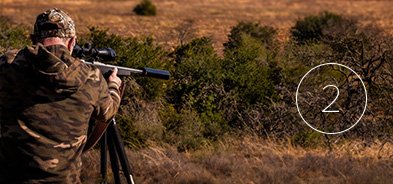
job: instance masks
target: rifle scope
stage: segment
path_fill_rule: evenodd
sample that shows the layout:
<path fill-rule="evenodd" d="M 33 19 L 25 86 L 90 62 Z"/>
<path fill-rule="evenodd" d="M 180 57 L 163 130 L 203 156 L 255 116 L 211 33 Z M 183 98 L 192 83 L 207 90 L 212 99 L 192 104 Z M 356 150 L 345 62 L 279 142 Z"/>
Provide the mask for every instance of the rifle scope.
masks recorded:
<path fill-rule="evenodd" d="M 78 46 L 80 45 L 75 45 L 71 56 L 79 58 L 90 57 L 98 59 L 98 58 L 105 61 L 112 61 L 114 60 L 116 56 L 116 52 L 111 48 L 92 48 L 90 44 L 87 44 L 83 47 Z"/>

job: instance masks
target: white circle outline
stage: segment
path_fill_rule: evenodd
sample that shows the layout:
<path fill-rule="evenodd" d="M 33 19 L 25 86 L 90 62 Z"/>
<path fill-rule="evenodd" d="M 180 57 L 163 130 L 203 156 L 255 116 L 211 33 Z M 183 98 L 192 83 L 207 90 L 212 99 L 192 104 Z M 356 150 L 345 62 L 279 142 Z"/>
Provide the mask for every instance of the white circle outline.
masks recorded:
<path fill-rule="evenodd" d="M 363 81 L 357 73 L 353 70 L 347 66 L 342 64 L 336 63 L 325 63 L 316 66 L 311 69 L 303 76 L 298 85 L 296 92 L 296 97 L 295 95 L 296 101 L 296 106 L 299 114 L 303 121 L 311 128 L 316 131 L 320 133 L 331 135 L 334 135 L 343 133 L 351 129 L 359 123 L 365 112 L 367 107 L 367 91 L 365 85 Z M 365 93 L 365 99 L 366 99 L 363 112 L 362 113 L 358 120 L 350 127 L 342 131 L 336 132 L 326 132 L 319 130 L 308 123 L 303 117 L 300 111 L 298 103 L 298 92 L 301 84 L 305 77 L 312 71 L 317 68 L 326 65 L 336 65 L 347 68 L 348 69 L 356 75 L 360 80 L 363 86 Z"/>

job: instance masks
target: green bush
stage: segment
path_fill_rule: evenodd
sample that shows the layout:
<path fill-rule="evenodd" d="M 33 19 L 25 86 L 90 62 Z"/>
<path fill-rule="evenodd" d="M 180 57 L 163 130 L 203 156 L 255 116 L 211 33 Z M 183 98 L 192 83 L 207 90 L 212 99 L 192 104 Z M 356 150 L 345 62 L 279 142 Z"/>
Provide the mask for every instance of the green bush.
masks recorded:
<path fill-rule="evenodd" d="M 202 121 L 204 128 L 203 137 L 213 139 L 220 135 L 225 127 L 222 116 L 220 113 L 220 101 L 222 98 L 222 92 L 221 77 L 223 74 L 220 64 L 220 59 L 216 54 L 209 39 L 204 37 L 192 40 L 190 43 L 177 47 L 173 53 L 171 54 L 175 61 L 174 77 L 173 86 L 168 92 L 168 102 L 174 105 L 174 107 L 178 112 L 182 112 L 183 109 L 192 109 L 198 113 L 199 120 Z"/>
<path fill-rule="evenodd" d="M 232 29 L 229 35 L 228 36 L 228 42 L 224 43 L 225 50 L 231 50 L 236 48 L 240 46 L 243 38 L 245 34 L 253 38 L 268 47 L 272 47 L 276 45 L 276 39 L 277 31 L 275 28 L 268 26 L 261 26 L 257 23 L 249 22 L 240 22 L 234 27 Z"/>
<path fill-rule="evenodd" d="M 296 22 L 295 26 L 291 28 L 291 33 L 293 40 L 301 44 L 320 41 L 328 34 L 337 30 L 344 29 L 353 29 L 356 27 L 354 21 L 343 17 L 337 14 L 329 12 L 324 12 L 320 14 L 308 16 L 303 19 Z"/>
<path fill-rule="evenodd" d="M 275 58 L 271 51 L 266 48 L 260 41 L 255 38 L 248 35 L 241 35 L 241 41 L 238 47 L 226 52 L 225 57 L 222 63 L 222 67 L 225 72 L 223 82 L 224 90 L 227 94 L 223 104 L 227 108 L 223 109 L 226 119 L 231 126 L 242 129 L 245 128 L 252 127 L 250 114 L 254 111 L 254 107 L 265 106 L 269 105 L 272 99 L 274 102 L 277 98 L 276 84 L 277 85 L 281 83 L 281 69 L 276 63 Z M 233 105 L 234 102 L 237 105 Z"/>
<path fill-rule="evenodd" d="M 215 89 L 219 83 L 221 74 L 219 63 L 220 63 L 220 59 L 215 53 L 210 40 L 207 38 L 198 38 L 193 40 L 188 44 L 186 44 L 175 49 L 174 53 L 170 54 L 174 57 L 175 62 L 174 78 L 174 85 L 170 92 L 170 100 L 175 106 L 179 110 L 186 107 L 192 107 L 198 109 L 198 112 L 206 112 L 207 109 L 214 108 L 214 100 L 212 95 L 215 95 L 214 90 L 218 90 L 220 89 Z"/>
<path fill-rule="evenodd" d="M 288 54 L 291 54 L 292 59 L 291 57 L 292 62 L 298 62 L 305 66 L 310 67 L 311 67 L 327 62 L 330 57 L 334 54 L 332 49 L 328 44 L 320 42 L 314 42 L 316 43 L 311 43 L 300 45 L 296 43 L 289 43 L 292 44 L 291 46 L 287 45 L 291 48 L 285 48 L 288 49 Z"/>
<path fill-rule="evenodd" d="M 215 140 L 225 133 L 230 133 L 234 131 L 247 129 L 253 126 L 248 121 L 252 118 L 248 115 L 255 110 L 252 106 L 266 105 L 276 98 L 275 86 L 281 84 L 281 68 L 276 64 L 275 57 L 275 50 L 269 50 L 264 41 L 261 41 L 261 37 L 256 37 L 249 34 L 238 34 L 236 46 L 226 50 L 223 60 L 216 55 L 209 38 L 203 38 L 194 39 L 190 43 L 177 47 L 171 55 L 175 62 L 173 87 L 168 91 L 167 99 L 169 103 L 174 105 L 174 108 L 180 113 L 185 109 L 191 109 L 198 113 L 198 120 L 201 121 L 203 126 L 202 137 L 211 140 Z M 275 39 L 271 36 L 271 40 Z"/>
<path fill-rule="evenodd" d="M 134 7 L 133 11 L 138 15 L 147 16 L 155 16 L 156 14 L 156 6 L 149 0 L 142 0 L 138 5 Z"/>
<path fill-rule="evenodd" d="M 256 39 L 247 35 L 241 35 L 242 40 L 237 48 L 231 51 L 226 53 L 224 61 L 222 62 L 225 73 L 225 81 L 224 85 L 226 91 L 234 91 L 238 96 L 239 100 L 248 104 L 264 103 L 268 97 L 274 97 L 274 81 L 269 78 L 272 73 L 269 63 L 273 63 L 275 59 L 271 57 L 270 52 Z M 275 79 L 277 83 L 279 79 Z"/>

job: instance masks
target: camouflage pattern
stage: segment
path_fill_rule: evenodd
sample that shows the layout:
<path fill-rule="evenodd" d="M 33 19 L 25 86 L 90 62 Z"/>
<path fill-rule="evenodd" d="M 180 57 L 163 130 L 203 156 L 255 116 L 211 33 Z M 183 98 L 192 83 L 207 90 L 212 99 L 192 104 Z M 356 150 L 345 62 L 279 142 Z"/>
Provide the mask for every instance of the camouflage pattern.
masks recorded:
<path fill-rule="evenodd" d="M 57 37 L 72 37 L 76 35 L 76 31 L 74 22 L 67 13 L 61 10 L 56 8 L 52 8 L 37 16 L 33 34 L 34 35 L 38 38 Z"/>
<path fill-rule="evenodd" d="M 0 183 L 80 183 L 81 155 L 87 136 L 89 118 L 106 122 L 114 116 L 118 108 L 120 101 L 119 85 L 114 82 L 107 84 L 100 71 L 96 67 L 85 64 L 79 60 L 72 57 L 66 47 L 60 45 L 46 46 L 39 44 L 35 46 L 25 48 L 18 52 L 13 62 L 5 62 L 3 57 L 3 62 L 0 66 Z"/>

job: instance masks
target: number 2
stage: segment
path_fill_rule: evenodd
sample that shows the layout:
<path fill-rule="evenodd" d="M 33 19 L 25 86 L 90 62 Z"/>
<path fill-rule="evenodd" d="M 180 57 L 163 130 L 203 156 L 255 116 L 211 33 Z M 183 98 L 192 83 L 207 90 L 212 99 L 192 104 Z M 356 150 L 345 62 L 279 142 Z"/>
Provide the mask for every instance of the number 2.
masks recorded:
<path fill-rule="evenodd" d="M 323 90 L 325 90 L 325 88 L 329 87 L 333 87 L 337 90 L 337 94 L 335 98 L 326 108 L 321 111 L 324 112 L 339 112 L 339 110 L 327 110 L 337 99 L 339 95 L 339 90 L 337 86 L 333 85 L 328 85 L 324 87 Z"/>

